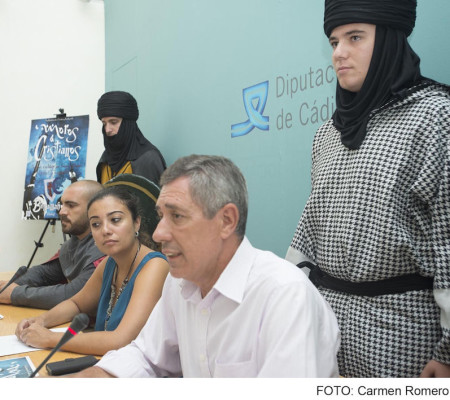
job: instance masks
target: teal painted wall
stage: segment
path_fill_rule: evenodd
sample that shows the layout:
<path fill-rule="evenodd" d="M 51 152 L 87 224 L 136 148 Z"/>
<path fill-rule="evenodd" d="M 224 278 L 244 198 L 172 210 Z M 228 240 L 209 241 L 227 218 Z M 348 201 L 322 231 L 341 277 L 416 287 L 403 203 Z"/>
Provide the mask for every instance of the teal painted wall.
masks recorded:
<path fill-rule="evenodd" d="M 319 124 L 331 116 L 334 106 L 335 76 L 330 66 L 330 48 L 322 28 L 324 2 L 315 0 L 136 0 L 105 0 L 106 52 L 106 90 L 129 90 L 137 99 L 140 110 L 139 125 L 145 136 L 160 148 L 169 164 L 187 154 L 217 154 L 229 157 L 241 168 L 247 180 L 250 200 L 247 234 L 254 245 L 284 256 L 310 191 L 310 158 L 313 135 Z M 411 44 L 422 59 L 423 75 L 450 84 L 450 48 L 447 36 L 450 17 L 450 2 L 446 0 L 419 0 L 416 28 L 411 37 Z M 243 89 L 265 81 L 269 84 L 267 101 L 263 114 L 269 118 L 269 130 L 254 129 L 245 136 L 231 138 L 231 125 L 248 120 L 243 101 Z"/>

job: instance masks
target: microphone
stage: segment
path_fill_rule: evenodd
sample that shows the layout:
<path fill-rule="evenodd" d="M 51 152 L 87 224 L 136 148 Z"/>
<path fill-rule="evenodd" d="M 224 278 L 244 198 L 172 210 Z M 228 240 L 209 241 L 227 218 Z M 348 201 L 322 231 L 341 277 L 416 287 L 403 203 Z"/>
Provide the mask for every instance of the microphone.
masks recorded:
<path fill-rule="evenodd" d="M 89 325 L 89 319 L 88 315 L 84 313 L 80 313 L 73 318 L 72 322 L 63 336 L 58 343 L 54 348 L 44 360 L 29 377 L 33 378 L 38 372 L 53 355 L 57 351 L 68 341 Z"/>
<path fill-rule="evenodd" d="M 20 277 L 26 273 L 28 269 L 26 266 L 21 266 L 15 273 L 13 276 L 5 286 L 0 290 L 0 294 L 8 287 Z"/>

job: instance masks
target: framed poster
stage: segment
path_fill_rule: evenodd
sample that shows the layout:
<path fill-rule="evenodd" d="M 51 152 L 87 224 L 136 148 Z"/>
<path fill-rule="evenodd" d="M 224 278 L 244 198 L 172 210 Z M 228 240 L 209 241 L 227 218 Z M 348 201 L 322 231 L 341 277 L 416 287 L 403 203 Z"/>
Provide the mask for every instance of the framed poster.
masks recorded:
<path fill-rule="evenodd" d="M 63 118 L 38 119 L 32 120 L 31 125 L 25 182 L 22 219 L 30 220 L 51 219 L 58 219 L 58 215 L 60 198 L 65 188 L 73 182 L 85 178 L 85 174 L 89 121 L 89 115 L 66 117 L 65 113 Z"/>

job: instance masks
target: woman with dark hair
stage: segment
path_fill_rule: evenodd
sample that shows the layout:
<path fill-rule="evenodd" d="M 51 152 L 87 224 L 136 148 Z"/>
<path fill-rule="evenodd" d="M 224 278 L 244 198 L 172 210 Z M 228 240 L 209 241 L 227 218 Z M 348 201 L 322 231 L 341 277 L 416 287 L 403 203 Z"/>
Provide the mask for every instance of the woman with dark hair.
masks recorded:
<path fill-rule="evenodd" d="M 71 298 L 59 304 L 47 312 L 38 317 L 22 320 L 17 326 L 16 335 L 24 343 L 33 347 L 52 348 L 56 346 L 63 334 L 47 329 L 70 321 L 79 313 L 86 313 L 92 316 L 96 316 L 95 331 L 76 336 L 61 348 L 67 351 L 89 354 L 102 355 L 110 350 L 120 348 L 131 342 L 137 335 L 147 320 L 153 308 L 161 296 L 162 289 L 169 267 L 164 255 L 150 249 L 139 242 L 139 231 L 141 219 L 138 199 L 125 188 L 116 186 L 106 188 L 93 197 L 88 205 L 88 213 L 92 234 L 98 248 L 108 256 L 102 261 L 81 291 Z"/>

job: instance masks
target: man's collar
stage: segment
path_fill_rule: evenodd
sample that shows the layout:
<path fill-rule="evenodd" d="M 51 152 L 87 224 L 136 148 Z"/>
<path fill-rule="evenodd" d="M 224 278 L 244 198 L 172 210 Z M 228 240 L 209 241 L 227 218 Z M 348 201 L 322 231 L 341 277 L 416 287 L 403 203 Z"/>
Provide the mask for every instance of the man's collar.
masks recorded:
<path fill-rule="evenodd" d="M 232 258 L 211 290 L 212 292 L 214 290 L 220 293 L 224 296 L 238 303 L 241 303 L 243 299 L 248 278 L 255 256 L 254 249 L 248 239 L 244 237 Z M 189 299 L 194 300 L 197 295 L 200 296 L 200 290 L 196 284 L 186 280 L 181 280 L 180 284 L 183 297 L 187 300 Z"/>

